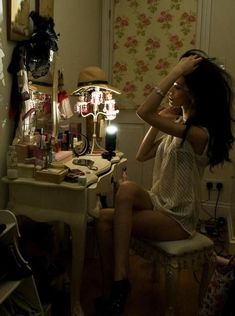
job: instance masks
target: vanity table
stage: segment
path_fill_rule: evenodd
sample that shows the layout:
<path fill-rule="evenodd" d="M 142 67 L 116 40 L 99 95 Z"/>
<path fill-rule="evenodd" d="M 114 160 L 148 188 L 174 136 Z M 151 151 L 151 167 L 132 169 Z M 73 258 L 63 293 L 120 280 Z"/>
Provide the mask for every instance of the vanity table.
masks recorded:
<path fill-rule="evenodd" d="M 24 215 L 36 221 L 60 221 L 69 225 L 71 231 L 72 241 L 72 258 L 71 281 L 71 305 L 72 315 L 80 316 L 84 315 L 79 301 L 81 280 L 84 260 L 86 231 L 87 223 L 89 216 L 97 206 L 98 196 L 100 194 L 104 195 L 113 190 L 113 185 L 121 176 L 123 170 L 126 166 L 126 160 L 121 153 L 113 157 L 111 161 L 104 159 L 100 156 L 94 155 L 85 155 L 78 158 L 93 160 L 96 171 L 81 165 L 77 166 L 79 170 L 85 171 L 87 178 L 87 182 L 85 186 L 77 183 L 69 183 L 64 181 L 59 184 L 43 181 L 39 181 L 32 177 L 29 177 L 29 172 L 22 174 L 16 180 L 9 180 L 6 176 L 2 180 L 9 185 L 9 199 L 7 207 L 17 215 Z M 76 167 L 71 160 L 64 163 L 67 167 L 75 169 Z"/>

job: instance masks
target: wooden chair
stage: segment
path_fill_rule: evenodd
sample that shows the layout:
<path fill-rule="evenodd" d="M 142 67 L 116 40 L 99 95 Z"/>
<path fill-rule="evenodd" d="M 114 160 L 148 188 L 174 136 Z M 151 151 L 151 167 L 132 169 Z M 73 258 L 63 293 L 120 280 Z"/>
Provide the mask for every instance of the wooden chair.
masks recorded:
<path fill-rule="evenodd" d="M 192 238 L 184 240 L 172 241 L 165 241 L 161 242 L 146 240 L 142 240 L 134 237 L 131 241 L 131 248 L 139 255 L 148 260 L 150 260 L 154 263 L 153 278 L 156 279 L 156 273 L 160 271 L 155 269 L 160 265 L 164 267 L 166 287 L 166 307 L 165 316 L 175 316 L 175 310 L 179 273 L 182 269 L 186 269 L 194 271 L 201 269 L 201 276 L 199 290 L 199 302 L 201 301 L 208 282 L 211 269 L 213 270 L 215 259 L 214 244 L 212 240 L 200 233 L 196 233 Z"/>

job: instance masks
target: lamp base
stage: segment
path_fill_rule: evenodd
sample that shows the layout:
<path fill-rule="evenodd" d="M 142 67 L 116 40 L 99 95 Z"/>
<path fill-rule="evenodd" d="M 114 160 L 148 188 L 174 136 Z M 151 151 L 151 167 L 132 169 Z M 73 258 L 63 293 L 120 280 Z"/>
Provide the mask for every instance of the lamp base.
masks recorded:
<path fill-rule="evenodd" d="M 110 161 L 112 158 L 112 157 L 116 156 L 116 153 L 114 151 L 110 152 L 108 151 L 106 151 L 102 153 L 102 158 L 106 159 Z"/>
<path fill-rule="evenodd" d="M 102 147 L 101 147 L 97 141 L 96 137 L 97 136 L 93 135 L 92 142 L 90 150 L 90 154 L 99 154 L 103 151 L 106 150 Z"/>

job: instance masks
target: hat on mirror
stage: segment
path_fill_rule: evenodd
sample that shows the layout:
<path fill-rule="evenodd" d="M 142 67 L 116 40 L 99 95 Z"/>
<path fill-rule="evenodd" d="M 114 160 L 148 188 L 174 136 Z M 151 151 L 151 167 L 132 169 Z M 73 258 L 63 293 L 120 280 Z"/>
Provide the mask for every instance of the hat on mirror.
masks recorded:
<path fill-rule="evenodd" d="M 105 72 L 100 68 L 96 66 L 88 66 L 90 67 L 83 68 L 80 72 L 78 81 L 78 85 L 76 86 L 79 88 L 72 92 L 72 95 L 77 95 L 82 93 L 93 88 L 98 87 L 101 89 L 109 90 L 115 93 L 120 94 L 121 94 L 121 91 L 115 87 L 109 84 L 108 83 Z"/>

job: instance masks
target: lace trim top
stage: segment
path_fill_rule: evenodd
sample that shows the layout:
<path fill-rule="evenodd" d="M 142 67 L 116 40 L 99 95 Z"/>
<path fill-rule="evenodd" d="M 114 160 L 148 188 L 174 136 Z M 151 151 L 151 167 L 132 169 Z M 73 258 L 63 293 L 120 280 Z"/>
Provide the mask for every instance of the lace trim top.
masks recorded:
<path fill-rule="evenodd" d="M 199 155 L 195 153 L 190 143 L 186 139 L 182 145 L 182 139 L 168 135 L 163 137 L 163 139 L 157 150 L 155 160 L 153 172 L 153 178 L 152 187 L 149 193 L 153 203 L 155 211 L 156 210 L 164 212 L 177 221 L 190 235 L 194 234 L 196 227 L 201 206 L 201 181 L 205 168 L 208 164 L 209 160 L 206 154 L 207 148 L 204 150 L 203 154 Z"/>

